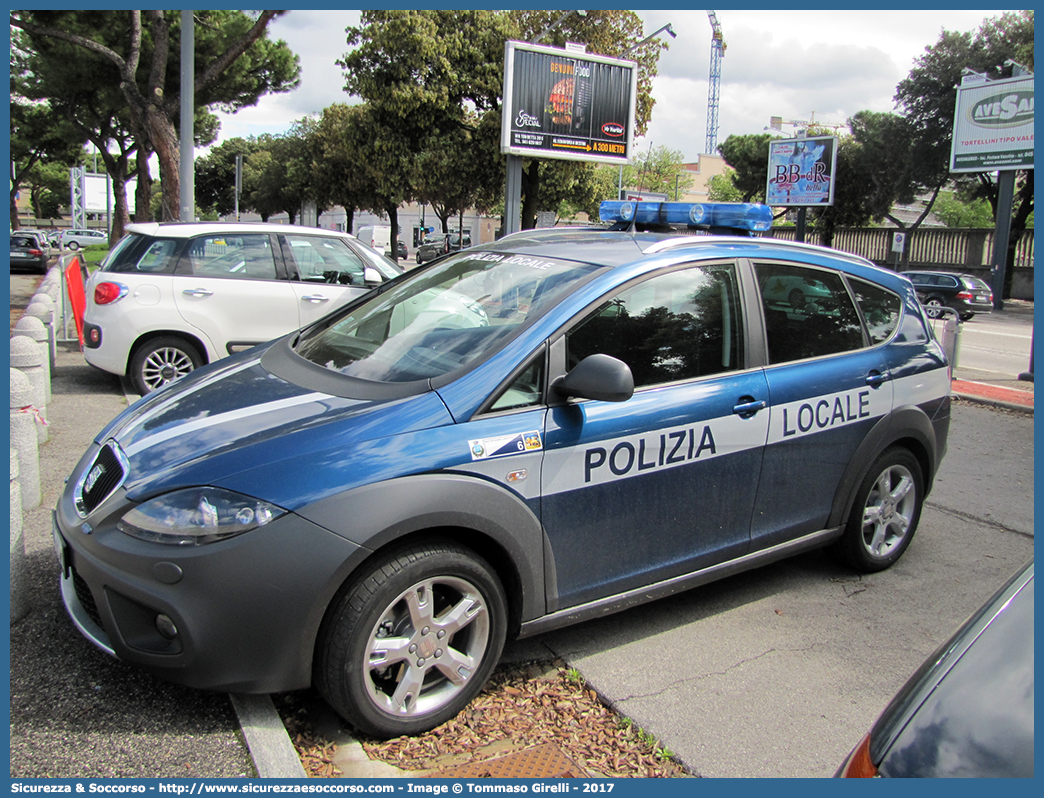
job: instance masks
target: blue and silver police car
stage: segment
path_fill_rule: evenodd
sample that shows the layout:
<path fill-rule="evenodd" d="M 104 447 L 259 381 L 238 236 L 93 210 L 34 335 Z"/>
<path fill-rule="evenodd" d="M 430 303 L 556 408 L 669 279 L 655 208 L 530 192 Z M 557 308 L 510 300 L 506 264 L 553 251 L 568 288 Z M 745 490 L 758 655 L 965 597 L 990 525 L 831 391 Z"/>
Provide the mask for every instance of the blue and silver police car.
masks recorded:
<path fill-rule="evenodd" d="M 950 407 L 949 369 L 909 281 L 856 256 L 752 235 L 772 225 L 767 207 L 604 203 L 609 228 L 529 230 L 459 252 L 397 278 L 299 332 L 200 369 L 137 402 L 104 429 L 74 470 L 54 515 L 65 605 L 79 630 L 108 653 L 187 686 L 245 692 L 287 691 L 312 685 L 361 731 L 382 736 L 418 733 L 454 717 L 482 688 L 509 637 L 526 636 L 626 608 L 815 547 L 828 546 L 855 569 L 869 573 L 892 565 L 909 545 L 946 446 Z"/>

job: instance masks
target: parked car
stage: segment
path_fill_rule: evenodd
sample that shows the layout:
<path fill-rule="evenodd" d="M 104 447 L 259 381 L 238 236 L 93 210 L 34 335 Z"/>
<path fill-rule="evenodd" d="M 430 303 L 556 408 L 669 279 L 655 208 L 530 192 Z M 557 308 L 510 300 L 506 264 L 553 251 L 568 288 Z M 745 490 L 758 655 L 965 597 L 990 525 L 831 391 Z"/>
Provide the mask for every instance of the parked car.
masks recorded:
<path fill-rule="evenodd" d="M 967 274 L 957 274 L 945 272 L 918 271 L 903 273 L 912 282 L 930 318 L 937 318 L 941 315 L 940 308 L 947 307 L 954 309 L 962 320 L 969 320 L 977 313 L 991 313 L 993 308 L 993 294 L 989 285 L 981 279 Z"/>
<path fill-rule="evenodd" d="M 27 269 L 42 274 L 46 273 L 49 256 L 49 249 L 45 239 L 35 232 L 18 230 L 10 234 L 11 252 L 11 269 Z"/>
<path fill-rule="evenodd" d="M 408 258 L 408 251 L 406 243 L 400 238 L 399 238 L 396 245 L 397 251 L 397 259 L 404 260 Z"/>
<path fill-rule="evenodd" d="M 16 232 L 23 233 L 33 233 L 37 235 L 42 244 L 46 245 L 48 250 L 59 249 L 60 247 L 58 240 L 59 232 L 51 230 L 52 231 L 37 229 L 21 229 Z"/>
<path fill-rule="evenodd" d="M 463 244 L 460 234 L 456 233 L 449 234 L 437 234 L 425 236 L 421 246 L 417 248 L 416 258 L 419 265 L 439 257 L 452 251 L 458 251 L 471 246 L 471 239 L 469 234 L 463 234 Z"/>
<path fill-rule="evenodd" d="M 1030 778 L 1034 777 L 1034 566 L 1030 561 L 917 670 L 850 755 L 836 775 L 843 777 L 977 777 Z"/>
<path fill-rule="evenodd" d="M 310 324 L 340 304 L 401 273 L 402 268 L 344 233 L 285 225 L 242 223 L 189 223 L 181 224 L 132 224 L 88 282 L 84 330 L 84 353 L 88 363 L 116 375 L 128 375 L 136 388 L 143 395 L 203 365 Z"/>
<path fill-rule="evenodd" d="M 76 250 L 82 247 L 108 243 L 108 237 L 106 233 L 102 231 L 83 229 L 68 229 L 62 231 L 59 235 L 60 246 L 72 250 Z"/>
<path fill-rule="evenodd" d="M 828 547 L 858 572 L 886 569 L 907 550 L 946 447 L 951 405 L 947 364 L 908 279 L 832 250 L 750 236 L 772 225 L 767 206 L 702 206 L 700 219 L 719 229 L 719 211 L 742 236 L 666 235 L 632 227 L 633 203 L 604 203 L 615 228 L 529 230 L 456 253 L 403 275 L 293 334 L 190 373 L 132 406 L 100 432 L 69 478 L 54 517 L 64 600 L 76 627 L 101 649 L 166 678 L 197 687 L 242 692 L 278 692 L 314 686 L 338 712 L 365 733 L 391 737 L 428 730 L 453 717 L 482 689 L 508 637 L 524 637 L 603 615 L 813 548 Z M 807 278 L 831 294 L 815 313 L 789 314 L 771 306 L 762 292 L 774 279 Z"/>

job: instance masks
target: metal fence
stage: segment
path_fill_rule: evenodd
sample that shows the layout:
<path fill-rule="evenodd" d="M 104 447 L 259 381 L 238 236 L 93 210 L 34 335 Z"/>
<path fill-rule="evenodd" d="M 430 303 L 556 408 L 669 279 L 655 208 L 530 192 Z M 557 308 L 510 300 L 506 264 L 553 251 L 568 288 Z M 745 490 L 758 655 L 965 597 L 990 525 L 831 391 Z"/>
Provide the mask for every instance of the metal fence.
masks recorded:
<path fill-rule="evenodd" d="M 910 267 L 976 271 L 990 268 L 994 241 L 994 229 L 919 228 L 907 234 Z M 832 248 L 863 256 L 881 265 L 893 265 L 896 254 L 891 251 L 892 237 L 896 230 L 892 228 L 849 228 L 836 231 Z M 1023 233 L 1016 248 L 1015 265 L 1017 269 L 1034 267 L 1034 230 L 1028 229 Z M 765 235 L 784 240 L 794 240 L 797 228 L 777 227 Z M 807 243 L 822 244 L 822 238 L 815 230 L 806 232 Z"/>

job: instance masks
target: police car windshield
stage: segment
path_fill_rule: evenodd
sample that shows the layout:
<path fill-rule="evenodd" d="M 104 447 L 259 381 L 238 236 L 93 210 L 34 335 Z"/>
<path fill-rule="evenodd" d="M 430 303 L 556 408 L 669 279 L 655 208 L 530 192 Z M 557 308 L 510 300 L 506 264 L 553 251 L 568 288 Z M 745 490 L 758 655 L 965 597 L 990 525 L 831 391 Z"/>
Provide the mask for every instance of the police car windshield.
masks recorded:
<path fill-rule="evenodd" d="M 295 346 L 296 353 L 318 365 L 360 379 L 385 382 L 406 382 L 440 376 L 479 360 L 509 339 L 529 318 L 541 312 L 577 282 L 600 267 L 594 265 L 510 253 L 467 250 L 378 293 L 329 326 L 319 326 L 303 334 Z"/>

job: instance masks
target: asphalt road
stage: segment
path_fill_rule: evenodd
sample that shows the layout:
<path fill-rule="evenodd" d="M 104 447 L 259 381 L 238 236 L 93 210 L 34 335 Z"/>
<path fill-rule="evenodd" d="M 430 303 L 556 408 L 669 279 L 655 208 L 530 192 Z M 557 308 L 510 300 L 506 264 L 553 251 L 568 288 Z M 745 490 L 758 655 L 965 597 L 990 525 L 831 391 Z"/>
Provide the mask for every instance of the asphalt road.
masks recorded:
<path fill-rule="evenodd" d="M 567 660 L 607 701 L 655 736 L 696 774 L 706 777 L 826 777 L 834 771 L 917 666 L 1033 554 L 1033 417 L 961 404 L 954 409 L 949 450 L 911 547 L 893 568 L 863 577 L 834 562 L 826 552 L 809 553 L 627 612 L 518 643 L 508 653 L 516 659 L 551 653 Z"/>
<path fill-rule="evenodd" d="M 1011 379 L 1029 369 L 1033 330 L 1032 305 L 1028 308 L 1008 309 L 1014 303 L 1008 303 L 1004 311 L 986 315 L 977 315 L 972 319 L 962 324 L 960 353 L 958 359 L 957 376 L 962 379 L 982 381 L 1000 379 Z"/>

